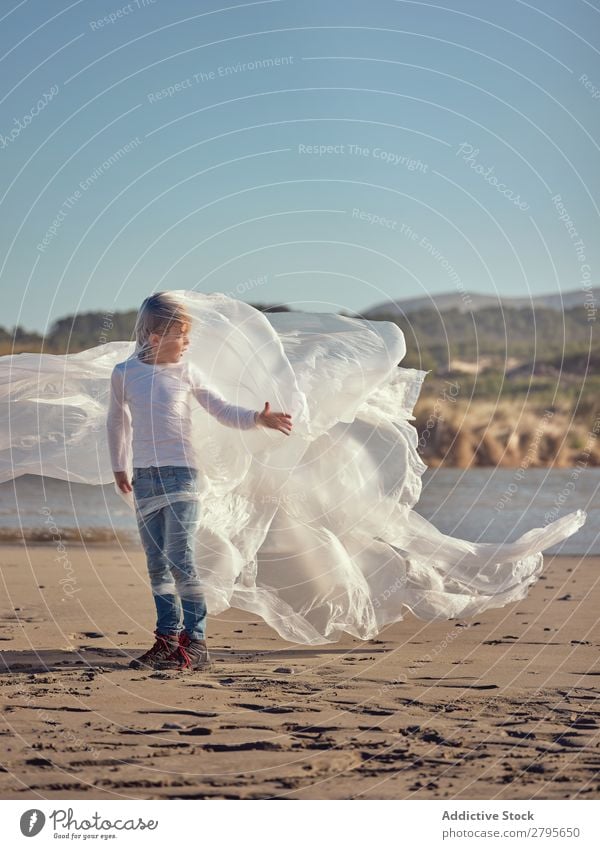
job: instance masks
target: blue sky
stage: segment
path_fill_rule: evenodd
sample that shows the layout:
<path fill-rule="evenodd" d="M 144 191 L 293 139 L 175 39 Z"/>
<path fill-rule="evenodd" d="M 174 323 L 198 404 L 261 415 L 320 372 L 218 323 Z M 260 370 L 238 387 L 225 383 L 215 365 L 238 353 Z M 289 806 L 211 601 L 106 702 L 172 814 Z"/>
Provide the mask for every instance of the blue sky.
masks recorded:
<path fill-rule="evenodd" d="M 56 318 L 82 311 L 135 309 L 150 292 L 179 288 L 226 292 L 249 302 L 285 302 L 312 311 L 360 310 L 390 298 L 407 298 L 457 289 L 518 296 L 570 290 L 595 282 L 599 258 L 600 11 L 584 0 L 401 2 L 389 0 L 279 0 L 249 3 L 140 1 L 10 2 L 0 1 L 0 178 L 2 327 L 18 325 L 43 332 Z"/>

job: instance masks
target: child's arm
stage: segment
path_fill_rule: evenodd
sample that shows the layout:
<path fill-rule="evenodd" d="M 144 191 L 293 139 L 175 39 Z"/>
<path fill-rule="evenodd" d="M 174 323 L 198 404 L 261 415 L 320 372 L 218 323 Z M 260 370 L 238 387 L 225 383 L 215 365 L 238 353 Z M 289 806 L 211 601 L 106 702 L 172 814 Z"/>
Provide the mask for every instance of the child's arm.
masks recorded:
<path fill-rule="evenodd" d="M 203 384 L 203 374 L 191 363 L 188 369 L 192 392 L 197 401 L 213 416 L 222 424 L 239 429 L 249 429 L 256 428 L 259 412 L 242 407 L 230 404 L 217 392 L 208 390 Z"/>
<path fill-rule="evenodd" d="M 130 464 L 130 456 L 132 429 L 131 416 L 128 404 L 124 396 L 124 387 L 123 374 L 120 369 L 114 368 L 111 377 L 111 383 L 109 407 L 106 423 L 109 449 L 112 467 L 118 487 L 124 492 L 131 492 L 131 487 L 128 477 L 128 471 Z"/>
<path fill-rule="evenodd" d="M 203 386 L 203 377 L 201 372 L 191 363 L 189 367 L 190 383 L 194 396 L 202 406 L 222 424 L 241 429 L 252 429 L 261 426 L 278 429 L 288 435 L 291 428 L 291 415 L 283 413 L 272 413 L 267 402 L 263 411 L 251 410 L 243 407 L 230 404 L 217 392 L 209 390 Z"/>

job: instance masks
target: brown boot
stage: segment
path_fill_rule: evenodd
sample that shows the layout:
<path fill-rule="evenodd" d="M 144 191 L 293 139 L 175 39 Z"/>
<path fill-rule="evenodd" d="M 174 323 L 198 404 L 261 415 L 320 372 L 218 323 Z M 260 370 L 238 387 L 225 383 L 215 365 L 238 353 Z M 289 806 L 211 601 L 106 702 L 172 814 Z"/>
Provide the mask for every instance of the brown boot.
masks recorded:
<path fill-rule="evenodd" d="M 192 671 L 209 669 L 212 665 L 211 659 L 204 639 L 191 640 L 185 630 L 180 636 L 178 645 L 169 657 L 159 663 L 158 668 L 162 670 L 167 670 Z"/>
<path fill-rule="evenodd" d="M 177 647 L 179 642 L 179 637 L 175 634 L 160 634 L 155 631 L 156 639 L 154 645 L 140 657 L 131 661 L 129 667 L 135 669 L 157 669 L 159 663 L 169 657 Z"/>

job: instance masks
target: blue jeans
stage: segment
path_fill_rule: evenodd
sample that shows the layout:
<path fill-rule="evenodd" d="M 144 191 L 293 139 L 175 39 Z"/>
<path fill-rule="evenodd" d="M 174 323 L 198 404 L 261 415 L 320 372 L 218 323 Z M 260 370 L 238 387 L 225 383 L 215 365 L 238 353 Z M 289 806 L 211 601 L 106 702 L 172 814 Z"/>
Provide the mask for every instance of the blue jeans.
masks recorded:
<path fill-rule="evenodd" d="M 157 611 L 156 632 L 162 634 L 178 634 L 181 630 L 181 615 L 183 611 L 183 627 L 191 639 L 204 639 L 207 609 L 196 567 L 194 553 L 200 506 L 198 499 L 177 501 L 166 505 L 143 517 L 137 516 L 138 529 L 146 555 L 151 587 Z M 135 498 L 140 499 L 183 490 L 193 492 L 196 488 L 197 470 L 186 466 L 134 467 L 132 481 Z"/>

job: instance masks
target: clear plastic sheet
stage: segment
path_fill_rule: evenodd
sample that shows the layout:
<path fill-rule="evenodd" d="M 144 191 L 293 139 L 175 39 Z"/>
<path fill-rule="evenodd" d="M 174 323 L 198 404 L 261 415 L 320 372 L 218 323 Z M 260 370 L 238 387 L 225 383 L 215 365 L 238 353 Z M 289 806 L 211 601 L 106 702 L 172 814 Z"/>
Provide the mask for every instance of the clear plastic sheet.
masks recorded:
<path fill-rule="evenodd" d="M 375 637 L 384 625 L 402 619 L 407 610 L 426 620 L 471 616 L 522 599 L 542 571 L 542 551 L 579 530 L 587 515 L 580 509 L 542 528 L 533 529 L 512 543 L 473 543 L 442 534 L 413 509 L 419 498 L 424 465 L 417 451 L 417 433 L 410 420 L 426 372 L 397 366 L 406 353 L 403 333 L 391 322 L 371 322 L 325 313 L 264 313 L 225 295 L 178 290 L 171 293 L 184 303 L 193 320 L 187 357 L 201 368 L 214 388 L 231 403 L 260 410 L 268 399 L 272 409 L 292 414 L 292 435 L 262 428 L 242 431 L 222 426 L 198 404 L 193 414 L 194 462 L 199 472 L 197 490 L 158 495 L 136 507 L 132 493 L 118 493 L 132 509 L 148 513 L 175 499 L 200 498 L 201 512 L 196 545 L 198 567 L 210 615 L 234 606 L 260 616 L 286 640 L 310 645 L 336 641 L 344 631 L 364 640 Z M 112 482 L 105 427 L 112 367 L 136 353 L 135 342 L 113 342 L 65 356 L 22 354 L 0 358 L 0 481 L 28 473 L 93 484 Z"/>
<path fill-rule="evenodd" d="M 150 516 L 166 505 L 184 501 L 199 501 L 202 494 L 198 486 L 190 484 L 179 484 L 170 477 L 162 481 L 159 477 L 154 484 L 154 490 L 152 494 L 143 496 L 136 492 L 134 485 L 133 492 L 124 497 L 128 504 L 132 501 L 138 519 Z M 133 486 L 135 478 L 135 472 L 131 482 Z M 119 495 L 123 494 L 117 488 Z"/>

